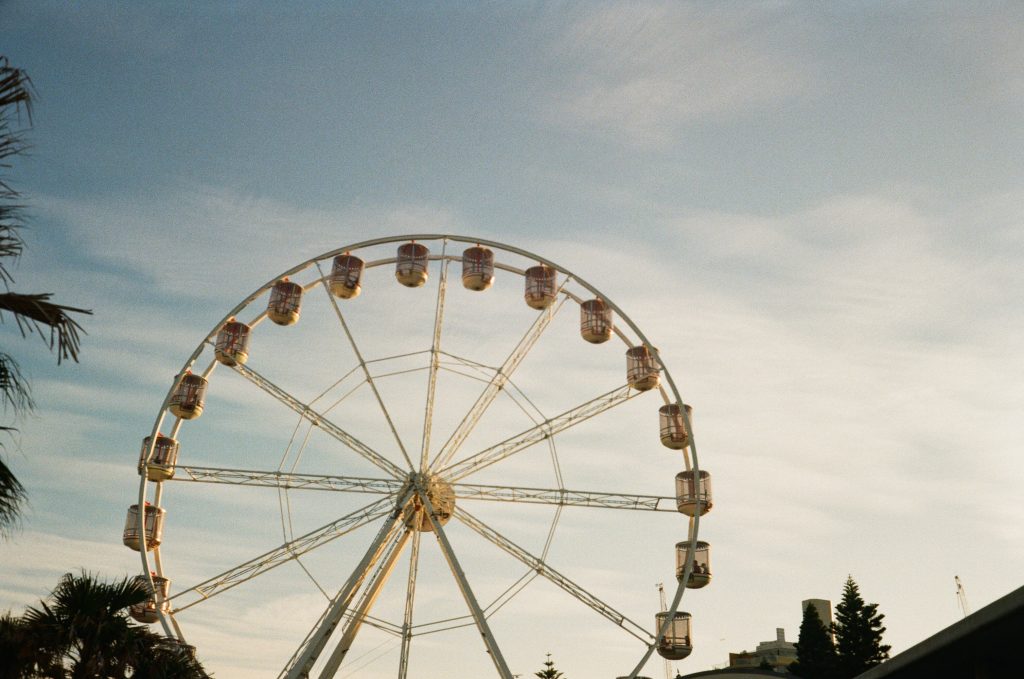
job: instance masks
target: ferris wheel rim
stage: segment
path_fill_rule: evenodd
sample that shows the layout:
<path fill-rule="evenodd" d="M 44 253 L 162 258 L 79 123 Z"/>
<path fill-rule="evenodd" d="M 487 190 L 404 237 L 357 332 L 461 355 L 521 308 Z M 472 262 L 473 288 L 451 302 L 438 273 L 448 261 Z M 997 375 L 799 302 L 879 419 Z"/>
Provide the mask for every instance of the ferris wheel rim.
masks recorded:
<path fill-rule="evenodd" d="M 166 417 L 171 399 L 183 376 L 188 373 L 211 340 L 226 323 L 264 294 L 279 280 L 300 273 L 342 254 L 391 243 L 405 243 L 414 241 L 467 243 L 492 248 L 538 262 L 562 274 L 604 302 L 633 333 L 640 343 L 653 352 L 675 404 L 680 407 L 682 417 L 690 437 L 688 445 L 689 455 L 687 462 L 695 474 L 701 474 L 696 442 L 684 402 L 668 367 L 657 354 L 657 350 L 637 324 L 610 298 L 593 285 L 566 267 L 528 250 L 494 240 L 449 233 L 414 233 L 367 239 L 329 250 L 290 268 L 255 289 L 222 318 L 200 342 L 179 371 L 162 404 L 151 431 L 149 448 L 143 459 L 149 461 Z M 694 565 L 694 550 L 698 539 L 702 500 L 698 493 L 697 510 L 691 518 L 692 527 L 686 568 L 668 608 L 666 621 L 658 630 L 641 659 L 627 678 L 633 679 L 646 663 L 664 637 L 680 604 Z M 158 619 L 167 635 L 184 643 L 185 637 L 173 615 L 157 609 Z M 139 549 L 144 577 L 149 579 L 150 586 L 154 587 L 148 549 Z M 140 508 L 146 503 L 147 473 L 140 474 L 138 504 Z M 160 551 L 158 546 L 153 550 L 153 560 L 157 575 L 164 575 Z M 163 483 L 154 482 L 154 504 L 160 508 Z M 144 537 L 144 512 L 138 511 L 138 534 Z M 175 436 L 183 421 L 178 417 L 170 434 Z M 204 374 L 210 373 L 217 361 L 213 361 Z M 312 285 L 323 281 L 323 275 Z"/>

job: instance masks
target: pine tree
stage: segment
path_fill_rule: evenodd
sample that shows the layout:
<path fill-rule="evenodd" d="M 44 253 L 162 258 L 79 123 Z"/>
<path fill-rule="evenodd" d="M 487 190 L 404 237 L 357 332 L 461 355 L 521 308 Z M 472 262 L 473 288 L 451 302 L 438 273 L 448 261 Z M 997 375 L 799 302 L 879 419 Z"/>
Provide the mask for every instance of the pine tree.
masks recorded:
<path fill-rule="evenodd" d="M 797 652 L 797 661 L 789 665 L 787 669 L 790 673 L 809 679 L 831 679 L 836 676 L 836 651 L 828 630 L 814 606 L 808 605 L 804 610 L 797 643 L 795 644 Z"/>
<path fill-rule="evenodd" d="M 563 673 L 555 669 L 554 663 L 551 659 L 551 653 L 546 654 L 547 659 L 545 663 L 545 669 L 534 673 L 540 679 L 559 679 L 563 677 Z"/>
<path fill-rule="evenodd" d="M 882 625 L 883 614 L 877 612 L 878 604 L 866 604 L 860 595 L 857 585 L 849 575 L 844 587 L 841 603 L 836 606 L 836 619 L 834 627 L 839 675 L 841 679 L 852 678 L 879 664 L 889 657 L 888 652 L 891 647 L 881 643 L 883 634 L 886 628 Z"/>

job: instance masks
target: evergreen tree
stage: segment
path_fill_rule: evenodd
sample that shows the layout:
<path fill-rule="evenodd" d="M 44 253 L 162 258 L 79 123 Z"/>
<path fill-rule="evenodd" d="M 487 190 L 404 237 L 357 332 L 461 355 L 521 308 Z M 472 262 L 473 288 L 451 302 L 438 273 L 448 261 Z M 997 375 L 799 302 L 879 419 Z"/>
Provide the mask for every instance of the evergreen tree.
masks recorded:
<path fill-rule="evenodd" d="M 554 663 L 551 659 L 551 653 L 546 654 L 547 659 L 545 663 L 545 669 L 534 673 L 540 679 L 559 679 L 563 677 L 563 673 L 555 669 Z"/>
<path fill-rule="evenodd" d="M 877 612 L 878 604 L 866 604 L 860 595 L 857 585 L 849 575 L 844 587 L 841 603 L 836 606 L 836 619 L 834 627 L 839 675 L 841 679 L 854 677 L 879 664 L 889 657 L 888 652 L 891 647 L 881 643 L 883 634 L 886 628 L 882 625 L 883 614 Z"/>
<path fill-rule="evenodd" d="M 809 679 L 831 679 L 836 676 L 836 652 L 829 632 L 814 606 L 808 605 L 804 610 L 797 643 L 795 644 L 797 652 L 797 661 L 789 665 L 787 669 L 790 673 Z"/>

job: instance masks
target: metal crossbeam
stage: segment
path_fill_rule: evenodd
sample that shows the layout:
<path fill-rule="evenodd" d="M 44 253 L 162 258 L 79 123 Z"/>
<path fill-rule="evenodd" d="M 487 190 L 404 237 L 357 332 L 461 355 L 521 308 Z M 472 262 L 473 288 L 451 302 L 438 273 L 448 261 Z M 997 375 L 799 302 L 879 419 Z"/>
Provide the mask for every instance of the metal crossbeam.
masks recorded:
<path fill-rule="evenodd" d="M 407 472 L 385 458 L 313 409 L 246 365 L 239 364 L 232 367 L 237 372 L 310 422 L 341 442 L 362 457 L 395 478 L 404 478 Z"/>
<path fill-rule="evenodd" d="M 191 594 L 193 598 L 186 603 L 174 606 L 175 612 L 180 612 L 227 590 L 241 584 L 373 521 L 387 515 L 393 508 L 392 498 L 382 498 L 351 513 L 289 542 L 172 596 L 171 601 L 187 601 L 186 597 Z"/>
<path fill-rule="evenodd" d="M 342 635 L 335 649 L 321 670 L 320 679 L 332 679 L 347 655 L 361 627 L 387 581 L 412 531 L 407 528 L 392 539 L 386 549 L 369 584 L 363 591 L 356 609 L 346 621 Z"/>
<path fill-rule="evenodd" d="M 493 401 L 498 395 L 565 302 L 566 297 L 560 297 L 558 303 L 552 308 L 540 312 L 522 338 L 503 363 L 437 455 L 430 467 L 434 469 L 447 465 L 474 428 Z"/>
<path fill-rule="evenodd" d="M 454 516 L 467 526 L 565 591 L 619 627 L 646 644 L 650 643 L 655 638 L 647 630 L 551 567 L 544 561 L 509 540 L 464 510 L 456 506 Z"/>
<path fill-rule="evenodd" d="M 466 499 L 545 504 L 564 506 L 577 506 L 650 511 L 677 512 L 676 500 L 672 497 L 561 489 L 543 489 L 537 488 L 457 483 L 452 485 L 458 499 Z"/>
<path fill-rule="evenodd" d="M 388 519 L 381 527 L 376 537 L 351 575 L 292 657 L 283 671 L 279 674 L 279 679 L 307 679 L 312 668 L 335 630 L 345 617 L 351 603 L 370 571 L 381 558 L 387 547 L 397 537 L 397 531 L 405 531 L 402 518 L 413 495 L 412 487 L 410 483 L 403 491 L 395 504 Z"/>
<path fill-rule="evenodd" d="M 279 488 L 291 490 L 320 490 L 380 494 L 396 494 L 406 482 L 398 479 L 383 479 L 334 475 L 317 475 L 292 472 L 203 467 L 193 466 L 177 466 L 175 475 L 170 481 L 177 482 L 193 482 Z"/>
<path fill-rule="evenodd" d="M 642 393 L 631 389 L 627 385 L 601 395 L 593 399 L 542 422 L 510 438 L 440 470 L 438 473 L 451 481 L 456 481 L 504 459 L 598 414 L 623 403 Z"/>
<path fill-rule="evenodd" d="M 442 263 L 435 308 L 435 316 L 430 354 L 430 363 L 422 432 L 420 461 L 418 469 L 421 473 L 425 472 L 429 455 L 434 409 L 437 376 L 440 359 L 440 346 L 444 315 L 449 261 L 444 260 L 444 251 L 448 247 L 445 240 L 442 250 Z"/>
<path fill-rule="evenodd" d="M 506 663 L 487 622 L 486 618 L 471 588 L 451 545 L 426 492 L 418 491 L 426 515 L 429 519 L 435 536 L 480 634 L 486 649 L 501 679 L 514 679 Z"/>

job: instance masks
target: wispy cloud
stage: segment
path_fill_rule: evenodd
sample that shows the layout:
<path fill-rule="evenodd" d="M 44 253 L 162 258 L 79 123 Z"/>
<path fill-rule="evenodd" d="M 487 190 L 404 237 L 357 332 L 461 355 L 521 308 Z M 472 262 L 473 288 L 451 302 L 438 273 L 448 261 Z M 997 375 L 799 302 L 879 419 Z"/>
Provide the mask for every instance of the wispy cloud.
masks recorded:
<path fill-rule="evenodd" d="M 671 143 L 682 125 L 714 116 L 734 117 L 772 104 L 800 92 L 812 77 L 808 64 L 799 58 L 796 26 L 789 23 L 785 7 L 713 6 L 684 3 L 649 2 L 604 4 L 574 22 L 551 47 L 550 57 L 567 75 L 559 90 L 543 102 L 546 117 L 568 128 L 620 138 L 633 145 L 647 146 Z M 783 39 L 786 34 L 795 38 L 790 42 Z"/>

